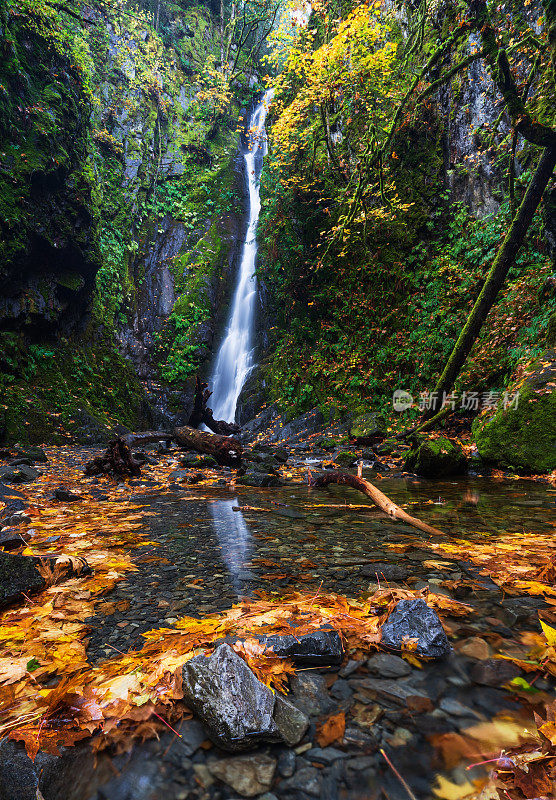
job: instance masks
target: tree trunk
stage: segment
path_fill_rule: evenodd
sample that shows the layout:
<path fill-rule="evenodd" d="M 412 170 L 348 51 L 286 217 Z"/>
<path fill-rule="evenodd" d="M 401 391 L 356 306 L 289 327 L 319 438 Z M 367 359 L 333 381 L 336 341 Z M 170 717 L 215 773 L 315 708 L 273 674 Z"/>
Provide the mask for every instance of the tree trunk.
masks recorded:
<path fill-rule="evenodd" d="M 346 485 L 362 492 L 367 496 L 383 511 L 391 517 L 403 521 L 420 530 L 430 534 L 444 536 L 441 531 L 408 514 L 391 500 L 370 482 L 362 478 L 347 473 L 333 472 L 327 472 L 312 480 L 310 485 L 315 488 L 323 488 L 331 484 Z"/>
<path fill-rule="evenodd" d="M 504 240 L 499 249 L 479 295 L 471 311 L 435 388 L 433 395 L 435 399 L 431 404 L 431 409 L 426 412 L 425 419 L 434 415 L 442 405 L 443 399 L 452 389 L 459 374 L 491 308 L 495 302 L 509 270 L 513 265 L 517 254 L 523 242 L 556 165 L 556 148 L 546 148 L 543 152 L 536 170 L 531 180 L 521 204 Z"/>
<path fill-rule="evenodd" d="M 188 425 L 193 428 L 197 428 L 202 422 L 215 433 L 224 436 L 229 436 L 241 432 L 241 427 L 236 424 L 214 419 L 212 409 L 208 407 L 208 401 L 212 393 L 208 388 L 208 383 L 202 382 L 197 376 L 194 404 L 193 410 L 189 419 Z"/>
<path fill-rule="evenodd" d="M 92 476 L 102 474 L 113 474 L 119 476 L 132 476 L 137 477 L 141 476 L 140 464 L 134 459 L 129 446 L 121 437 L 110 442 L 105 453 L 96 457 L 87 463 L 85 467 L 85 475 Z"/>
<path fill-rule="evenodd" d="M 197 430 L 187 426 L 183 426 L 174 430 L 173 438 L 177 441 L 180 446 L 213 456 L 220 464 L 233 467 L 237 467 L 241 464 L 242 448 L 240 442 L 233 438 L 214 434 Z"/>

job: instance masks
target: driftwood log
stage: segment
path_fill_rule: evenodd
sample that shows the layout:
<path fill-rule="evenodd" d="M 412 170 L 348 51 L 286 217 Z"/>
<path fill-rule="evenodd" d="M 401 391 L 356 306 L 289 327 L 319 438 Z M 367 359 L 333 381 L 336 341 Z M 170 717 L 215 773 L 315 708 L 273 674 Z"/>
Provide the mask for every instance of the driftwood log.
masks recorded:
<path fill-rule="evenodd" d="M 441 531 L 408 514 L 401 508 L 394 503 L 383 493 L 370 482 L 360 477 L 346 473 L 342 473 L 334 471 L 322 474 L 315 478 L 310 479 L 310 486 L 317 488 L 323 488 L 331 484 L 345 485 L 362 492 L 367 496 L 383 511 L 390 517 L 403 521 L 420 530 L 433 535 L 444 535 Z"/>
<path fill-rule="evenodd" d="M 239 441 L 231 437 L 214 434 L 208 432 L 200 431 L 188 426 L 182 426 L 174 430 L 173 437 L 180 446 L 213 456 L 219 464 L 237 468 L 240 465 L 243 449 Z"/>
<path fill-rule="evenodd" d="M 203 423 L 216 434 L 226 436 L 230 436 L 240 432 L 241 428 L 236 424 L 214 419 L 212 408 L 208 407 L 208 401 L 212 394 L 206 382 L 202 382 L 197 376 L 193 410 L 189 420 L 188 427 L 197 428 Z"/>
<path fill-rule="evenodd" d="M 114 474 L 120 476 L 132 476 L 137 477 L 141 476 L 141 471 L 139 462 L 134 459 L 129 444 L 120 437 L 110 442 L 105 453 L 96 457 L 87 463 L 85 467 L 85 475 L 92 476 L 102 474 Z"/>

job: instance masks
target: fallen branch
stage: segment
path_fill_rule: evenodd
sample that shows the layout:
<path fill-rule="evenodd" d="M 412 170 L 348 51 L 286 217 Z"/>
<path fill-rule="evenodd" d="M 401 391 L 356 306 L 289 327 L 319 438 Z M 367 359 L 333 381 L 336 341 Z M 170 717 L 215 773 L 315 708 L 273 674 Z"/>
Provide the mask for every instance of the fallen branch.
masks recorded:
<path fill-rule="evenodd" d="M 420 530 L 435 535 L 444 535 L 441 531 L 408 514 L 393 502 L 370 482 L 362 478 L 347 473 L 333 472 L 328 472 L 311 479 L 309 485 L 315 488 L 324 488 L 331 484 L 346 485 L 362 492 L 367 496 L 383 511 L 390 517 L 403 521 Z"/>
<path fill-rule="evenodd" d="M 174 430 L 173 437 L 180 446 L 213 456 L 219 464 L 233 467 L 240 466 L 243 449 L 239 441 L 231 437 L 222 436 L 202 431 L 186 426 L 182 426 Z"/>

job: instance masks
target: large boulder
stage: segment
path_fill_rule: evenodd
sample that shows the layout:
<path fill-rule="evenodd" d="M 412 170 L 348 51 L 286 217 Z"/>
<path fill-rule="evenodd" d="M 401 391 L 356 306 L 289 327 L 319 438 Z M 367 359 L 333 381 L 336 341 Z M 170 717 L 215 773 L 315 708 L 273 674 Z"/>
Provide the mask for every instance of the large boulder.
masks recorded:
<path fill-rule="evenodd" d="M 0 476 L 1 480 L 7 483 L 11 483 L 18 484 L 32 482 L 40 475 L 34 468 L 25 464 L 20 464 L 18 465 L 0 467 Z"/>
<path fill-rule="evenodd" d="M 523 367 L 507 393 L 507 404 L 499 403 L 497 408 L 484 412 L 474 422 L 472 432 L 480 455 L 485 461 L 534 473 L 546 473 L 556 469 L 556 351 L 552 348 L 534 361 Z"/>
<path fill-rule="evenodd" d="M 401 650 L 405 640 L 416 640 L 416 654 L 428 658 L 438 659 L 446 656 L 451 652 L 451 647 L 438 615 L 421 599 L 406 599 L 398 602 L 385 624 L 381 628 L 381 642 L 384 647 Z"/>
<path fill-rule="evenodd" d="M 211 739 L 222 748 L 233 751 L 249 749 L 261 742 L 285 742 L 295 745 L 301 739 L 308 725 L 308 720 L 301 719 L 298 711 L 282 698 L 276 710 L 276 697 L 272 691 L 258 680 L 247 664 L 234 651 L 228 644 L 222 644 L 208 657 L 201 655 L 190 660 L 183 666 L 183 688 L 185 701 L 206 727 Z"/>
<path fill-rule="evenodd" d="M 405 470 L 430 478 L 439 478 L 462 474 L 466 471 L 467 461 L 461 447 L 445 437 L 440 437 L 433 439 L 429 438 L 421 441 L 411 449 L 406 457 L 404 465 Z"/>

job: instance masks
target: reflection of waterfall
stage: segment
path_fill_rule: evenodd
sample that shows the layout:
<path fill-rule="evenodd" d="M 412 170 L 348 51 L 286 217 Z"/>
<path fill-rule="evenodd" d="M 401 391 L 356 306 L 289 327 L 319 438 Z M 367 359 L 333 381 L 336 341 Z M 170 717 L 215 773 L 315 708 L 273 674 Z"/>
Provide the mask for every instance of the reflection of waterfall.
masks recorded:
<path fill-rule="evenodd" d="M 222 557 L 232 577 L 234 588 L 239 592 L 240 587 L 239 574 L 248 559 L 251 545 L 251 536 L 241 512 L 235 512 L 231 509 L 238 504 L 238 498 L 230 500 L 218 500 L 211 503 L 210 508 L 215 530 L 221 549 Z"/>
<path fill-rule="evenodd" d="M 255 266 L 257 250 L 256 232 L 261 206 L 259 192 L 260 177 L 266 149 L 265 121 L 273 89 L 265 93 L 261 103 L 256 108 L 251 118 L 249 128 L 249 149 L 244 155 L 248 177 L 249 197 L 249 222 L 243 250 L 237 285 L 234 295 L 228 326 L 217 357 L 212 378 L 212 405 L 215 418 L 230 422 L 234 422 L 238 398 L 253 365 L 252 339 L 254 319 L 256 286 L 255 279 Z"/>

